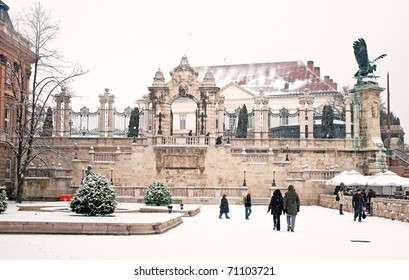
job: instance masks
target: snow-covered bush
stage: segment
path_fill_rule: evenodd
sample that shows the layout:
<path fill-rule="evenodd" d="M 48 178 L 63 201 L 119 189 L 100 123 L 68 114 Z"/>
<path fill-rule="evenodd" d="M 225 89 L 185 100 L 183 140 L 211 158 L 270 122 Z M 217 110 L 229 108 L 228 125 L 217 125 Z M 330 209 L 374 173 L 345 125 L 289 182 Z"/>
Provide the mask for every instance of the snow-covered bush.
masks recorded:
<path fill-rule="evenodd" d="M 145 204 L 150 205 L 168 205 L 172 203 L 171 193 L 170 192 L 168 188 L 164 183 L 160 182 L 153 182 L 152 184 L 148 186 L 147 191 L 144 197 Z"/>
<path fill-rule="evenodd" d="M 6 188 L 2 186 L 0 186 L 0 214 L 4 212 L 5 212 L 5 209 L 6 211 L 8 205 L 6 192 Z"/>
<path fill-rule="evenodd" d="M 82 214 L 90 216 L 102 215 L 106 215 L 111 214 L 115 211 L 117 205 L 116 194 L 115 190 L 111 184 L 110 180 L 103 176 L 98 174 L 93 173 L 89 168 L 87 174 L 84 179 L 82 185 L 76 192 L 73 196 L 70 203 L 70 207 L 72 211 L 78 214 Z"/>

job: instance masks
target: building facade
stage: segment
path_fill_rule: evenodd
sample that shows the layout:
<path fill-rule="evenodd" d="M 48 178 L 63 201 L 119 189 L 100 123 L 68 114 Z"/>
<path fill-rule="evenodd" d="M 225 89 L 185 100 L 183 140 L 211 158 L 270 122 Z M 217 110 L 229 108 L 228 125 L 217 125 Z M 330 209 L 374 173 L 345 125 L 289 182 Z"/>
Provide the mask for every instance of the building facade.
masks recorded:
<path fill-rule="evenodd" d="M 13 174 L 15 174 L 14 165 L 15 160 L 10 147 L 15 141 L 15 128 L 17 116 L 15 109 L 24 98 L 28 96 L 29 88 L 29 81 L 31 73 L 31 65 L 35 59 L 35 54 L 31 51 L 29 41 L 16 32 L 10 19 L 8 12 L 9 8 L 4 2 L 0 1 L 0 156 L 2 159 L 0 162 L 0 185 L 5 185 L 9 191 L 12 188 Z"/>

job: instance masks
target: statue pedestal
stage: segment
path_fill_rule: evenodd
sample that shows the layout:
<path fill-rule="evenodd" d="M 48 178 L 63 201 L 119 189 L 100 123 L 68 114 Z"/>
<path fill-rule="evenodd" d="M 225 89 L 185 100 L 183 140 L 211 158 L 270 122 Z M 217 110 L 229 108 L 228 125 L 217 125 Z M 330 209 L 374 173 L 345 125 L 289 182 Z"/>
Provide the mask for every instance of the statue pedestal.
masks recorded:
<path fill-rule="evenodd" d="M 354 114 L 359 113 L 359 118 L 354 117 L 354 126 L 358 126 L 360 130 L 354 129 L 354 137 L 356 140 L 359 136 L 360 142 L 360 146 L 363 148 L 382 148 L 383 144 L 381 140 L 380 127 L 380 94 L 384 89 L 377 85 L 371 84 L 364 86 L 356 87 L 350 91 L 357 96 L 359 100 L 359 111 L 354 111 Z"/>

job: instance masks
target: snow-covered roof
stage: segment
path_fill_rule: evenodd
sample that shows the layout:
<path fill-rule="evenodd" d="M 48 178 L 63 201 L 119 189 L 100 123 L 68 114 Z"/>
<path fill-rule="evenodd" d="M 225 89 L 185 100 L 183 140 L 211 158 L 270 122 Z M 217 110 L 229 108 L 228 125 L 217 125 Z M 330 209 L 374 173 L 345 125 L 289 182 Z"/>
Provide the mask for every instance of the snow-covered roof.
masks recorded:
<path fill-rule="evenodd" d="M 307 87 L 312 93 L 325 92 L 333 92 L 338 90 L 336 84 L 329 80 L 329 76 L 325 76 L 324 80 L 320 77 L 319 70 L 309 67 L 300 61 L 290 61 L 288 62 L 279 62 L 261 63 L 245 64 L 193 67 L 199 74 L 198 79 L 203 78 L 206 72 L 210 70 L 213 74 L 217 87 L 223 87 L 230 83 L 236 83 L 242 87 L 254 92 L 259 92 L 263 89 L 266 94 L 271 95 L 297 93 L 302 93 Z"/>

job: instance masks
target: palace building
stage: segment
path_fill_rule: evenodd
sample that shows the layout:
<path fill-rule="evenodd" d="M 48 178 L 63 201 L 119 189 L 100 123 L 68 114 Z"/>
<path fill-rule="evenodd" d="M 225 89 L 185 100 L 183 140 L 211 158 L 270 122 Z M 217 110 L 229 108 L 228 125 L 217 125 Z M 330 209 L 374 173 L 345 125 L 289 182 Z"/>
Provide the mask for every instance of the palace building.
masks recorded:
<path fill-rule="evenodd" d="M 345 110 L 334 114 L 332 130 L 324 133 L 322 122 L 324 105 L 332 104 L 339 95 L 337 84 L 328 76 L 321 77 L 321 70 L 311 60 L 305 64 L 299 61 L 192 67 L 185 55 L 167 77 L 160 69 L 153 74 L 153 81 L 146 82 L 149 93 L 136 102 L 139 112 L 139 137 L 127 137 L 129 119 L 132 109 L 127 107 L 124 112 L 118 112 L 114 106 L 115 96 L 107 89 L 97 97 L 101 105 L 95 113 L 84 106 L 78 112 L 70 108 L 70 93 L 65 89 L 54 95 L 56 107 L 52 109 L 53 132 L 45 134 L 38 133 L 37 139 L 46 140 L 50 152 L 39 155 L 44 159 L 31 161 L 25 175 L 24 198 L 55 200 L 62 195 L 73 194 L 81 183 L 86 166 L 92 165 L 94 171 L 109 178 L 123 201 L 141 201 L 148 185 L 155 181 L 162 181 L 170 187 L 173 197 L 187 203 L 217 203 L 223 193 L 228 195 L 233 203 L 239 203 L 243 193 L 252 192 L 255 201 L 268 199 L 275 188 L 286 189 L 289 184 L 295 185 L 303 204 L 318 204 L 319 194 L 333 192 L 324 183 L 342 171 L 354 169 L 369 176 L 387 168 L 379 124 L 379 94 L 383 89 L 376 84 L 351 90 L 342 100 Z M 15 193 L 15 159 L 6 142 L 14 141 L 12 128 L 16 121 L 14 108 L 18 102 L 17 91 L 28 95 L 30 68 L 36 57 L 30 50 L 30 44 L 14 30 L 8 14 L 8 6 L 0 0 L 0 146 L 3 159 L 0 163 L 0 185 L 6 185 L 10 196 Z M 245 104 L 247 110 L 248 128 L 247 138 L 236 137 L 239 115 Z M 216 142 L 222 135 L 223 141 Z"/>

